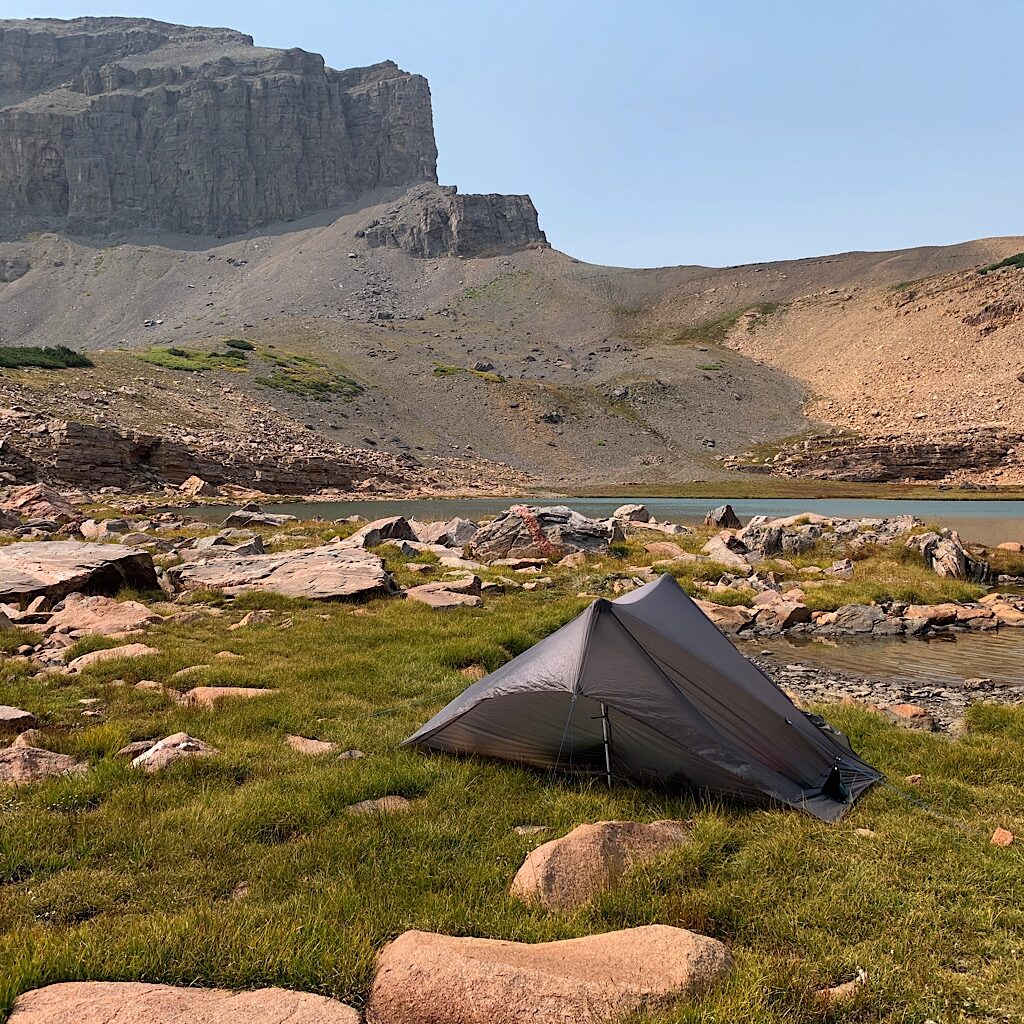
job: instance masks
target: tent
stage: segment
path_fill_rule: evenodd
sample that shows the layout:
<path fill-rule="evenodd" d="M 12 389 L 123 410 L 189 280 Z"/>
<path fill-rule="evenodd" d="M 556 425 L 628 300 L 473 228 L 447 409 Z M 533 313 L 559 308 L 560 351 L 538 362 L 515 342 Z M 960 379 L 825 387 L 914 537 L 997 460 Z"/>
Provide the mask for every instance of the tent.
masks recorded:
<path fill-rule="evenodd" d="M 571 622 L 462 693 L 402 744 L 428 750 L 493 757 L 548 769 L 592 773 L 631 782 L 678 790 L 686 788 L 758 803 L 788 805 L 830 822 L 840 818 L 855 799 L 883 775 L 854 754 L 844 736 L 819 718 L 800 711 L 775 684 L 724 637 L 669 574 L 613 602 L 599 598 Z"/>

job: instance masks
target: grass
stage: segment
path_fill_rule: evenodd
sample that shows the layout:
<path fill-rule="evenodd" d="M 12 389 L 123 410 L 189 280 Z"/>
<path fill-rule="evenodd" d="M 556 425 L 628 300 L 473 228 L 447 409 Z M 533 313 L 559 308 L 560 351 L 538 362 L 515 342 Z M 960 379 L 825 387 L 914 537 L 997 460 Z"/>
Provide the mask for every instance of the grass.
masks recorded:
<path fill-rule="evenodd" d="M 960 741 L 902 731 L 855 707 L 827 710 L 867 759 L 897 779 L 916 771 L 925 776 L 914 795 L 964 826 L 937 819 L 883 787 L 871 792 L 836 826 L 791 812 L 748 809 L 634 788 L 579 785 L 501 763 L 422 756 L 396 747 L 399 741 L 468 684 L 457 670 L 474 663 L 492 670 L 580 612 L 586 601 L 551 591 L 490 598 L 484 608 L 444 614 L 393 599 L 360 606 L 288 604 L 269 625 L 226 632 L 238 613 L 187 625 L 163 624 L 146 634 L 159 656 L 97 667 L 77 677 L 30 678 L 16 664 L 0 667 L 0 702 L 31 708 L 41 718 L 49 745 L 90 761 L 88 775 L 0 794 L 0 1015 L 25 989 L 71 979 L 114 979 L 244 988 L 278 985 L 364 1002 L 380 945 L 409 927 L 534 942 L 659 922 L 694 929 L 729 943 L 738 967 L 724 986 L 693 1005 L 654 1019 L 680 1022 L 755 1021 L 765 1024 L 1018 1020 L 1024 1012 L 1024 877 L 1019 852 L 987 845 L 996 824 L 1024 832 L 1024 710 L 978 706 L 969 713 L 973 731 Z M 507 896 L 510 879 L 536 840 L 514 834 L 516 824 L 546 824 L 559 836 L 584 820 L 669 818 L 693 821 L 693 843 L 631 875 L 621 887 L 575 914 L 562 916 L 524 907 Z M 195 664 L 211 664 L 194 681 L 273 687 L 275 696 L 191 710 L 126 685 Z M 147 778 L 111 756 L 122 744 L 181 729 L 216 745 L 221 755 Z M 287 732 L 322 737 L 369 754 L 360 762 L 301 757 L 283 745 Z M 814 989 L 851 977 L 861 967 L 870 982 L 855 1004 L 824 1012 L 813 1001 Z M 353 820 L 344 806 L 390 792 L 416 800 L 409 815 Z M 81 717 L 80 698 L 101 697 L 102 719 Z M 245 660 L 218 663 L 213 655 L 226 648 Z M 231 898 L 244 881 L 248 897 Z"/>
<path fill-rule="evenodd" d="M 695 345 L 720 345 L 725 341 L 729 334 L 744 316 L 752 313 L 756 314 L 748 325 L 749 330 L 755 330 L 761 319 L 773 315 L 782 308 L 781 303 L 765 302 L 742 307 L 725 313 L 717 317 L 705 320 L 692 325 L 677 328 L 666 341 L 671 343 Z"/>
<path fill-rule="evenodd" d="M 80 368 L 90 368 L 95 365 L 88 357 L 65 346 L 41 347 L 0 346 L 0 368 L 5 369 L 30 368 L 55 369 Z"/>
<path fill-rule="evenodd" d="M 1000 261 L 978 269 L 979 274 L 984 275 L 997 270 L 1005 268 L 1024 269 L 1024 251 L 1006 258 Z"/>
<path fill-rule="evenodd" d="M 155 347 L 138 353 L 136 357 L 148 363 L 167 369 L 188 372 L 201 372 L 215 370 L 227 370 L 235 372 L 244 372 L 247 368 L 246 353 L 234 348 L 224 352 L 211 352 L 173 347 Z"/>
<path fill-rule="evenodd" d="M 264 387 L 319 401 L 327 401 L 337 397 L 349 400 L 362 393 L 363 387 L 350 376 L 308 357 L 267 346 L 259 350 L 259 356 L 273 365 L 270 373 L 256 376 L 255 383 Z"/>

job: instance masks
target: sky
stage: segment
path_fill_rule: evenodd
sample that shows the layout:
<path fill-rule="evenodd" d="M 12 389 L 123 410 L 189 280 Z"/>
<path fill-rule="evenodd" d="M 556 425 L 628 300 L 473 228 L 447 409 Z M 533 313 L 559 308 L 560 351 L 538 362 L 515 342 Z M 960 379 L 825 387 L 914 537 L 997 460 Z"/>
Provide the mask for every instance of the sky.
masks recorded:
<path fill-rule="evenodd" d="M 441 182 L 468 192 L 529 193 L 552 245 L 586 261 L 622 266 L 723 265 L 803 257 L 858 249 L 881 250 L 1024 232 L 1024 96 L 1019 71 L 1024 42 L 1024 0 L 852 0 L 842 3 L 802 0 L 587 0 L 439 0 L 431 5 L 420 0 L 304 0 L 295 4 L 254 0 L 2 0 L 0 17 L 132 15 L 190 24 L 230 26 L 252 35 L 258 45 L 312 49 L 338 69 L 394 59 L 403 69 L 425 75 L 431 83 Z"/>

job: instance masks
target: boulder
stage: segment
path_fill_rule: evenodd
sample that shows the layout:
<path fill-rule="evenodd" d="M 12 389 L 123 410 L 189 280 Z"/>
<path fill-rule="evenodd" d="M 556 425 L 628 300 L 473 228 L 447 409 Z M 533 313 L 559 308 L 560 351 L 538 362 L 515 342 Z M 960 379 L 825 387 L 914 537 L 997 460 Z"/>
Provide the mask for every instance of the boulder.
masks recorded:
<path fill-rule="evenodd" d="M 206 708 L 211 708 L 219 701 L 230 698 L 243 699 L 248 699 L 276 694 L 277 690 L 266 688 L 227 686 L 201 686 L 192 688 L 182 695 L 180 703 L 186 706 L 192 706 Z"/>
<path fill-rule="evenodd" d="M 285 738 L 286 745 L 298 753 L 309 756 L 315 756 L 337 752 L 337 744 L 329 741 L 289 734 Z"/>
<path fill-rule="evenodd" d="M 478 607 L 483 603 L 480 596 L 481 584 L 479 577 L 472 576 L 459 580 L 437 581 L 410 588 L 404 592 L 407 599 L 426 604 L 432 608 L 439 610 L 446 610 L 459 607 Z"/>
<path fill-rule="evenodd" d="M 958 618 L 959 606 L 953 602 L 934 605 L 908 605 L 903 612 L 903 616 L 908 619 L 924 619 L 930 627 L 945 625 L 955 622 Z"/>
<path fill-rule="evenodd" d="M 0 751 L 0 785 L 22 785 L 57 777 L 83 774 L 88 767 L 70 756 L 16 743 L 10 747 Z"/>
<path fill-rule="evenodd" d="M 159 589 L 152 556 L 148 551 L 118 545 L 81 543 L 76 541 L 43 541 L 11 544 L 0 549 L 0 602 L 19 604 L 44 595 L 52 605 L 72 593 L 112 595 L 125 588 L 147 591 Z"/>
<path fill-rule="evenodd" d="M 885 612 L 879 607 L 872 605 L 860 605 L 855 604 L 843 606 L 836 610 L 835 628 L 850 633 L 871 633 L 876 625 L 886 618 Z"/>
<path fill-rule="evenodd" d="M 572 552 L 606 553 L 611 543 L 623 540 L 621 525 L 615 520 L 597 521 L 586 517 L 564 506 L 536 507 L 517 505 L 500 514 L 493 522 L 480 527 L 470 544 L 472 555 L 485 561 L 510 558 L 526 558 L 559 559 Z"/>
<path fill-rule="evenodd" d="M 346 547 L 367 549 L 378 546 L 386 540 L 405 541 L 415 541 L 419 539 L 408 521 L 401 515 L 376 520 L 367 524 L 341 542 Z"/>
<path fill-rule="evenodd" d="M 236 993 L 220 990 L 130 982 L 68 982 L 52 985 L 23 994 L 15 1002 L 10 1020 L 12 1024 L 138 1024 L 283 1024 L 359 1024 L 359 1013 L 340 1002 L 318 995 L 275 988 Z"/>
<path fill-rule="evenodd" d="M 960 579 L 981 583 L 987 582 L 992 574 L 988 563 L 973 557 L 963 545 L 956 531 L 943 531 L 942 533 L 928 532 L 911 536 L 906 542 L 907 547 L 918 551 L 936 574 L 942 577 Z"/>
<path fill-rule="evenodd" d="M 80 594 L 73 594 L 65 598 L 61 607 L 51 615 L 48 625 L 57 631 L 79 636 L 90 635 L 112 635 L 137 631 L 152 623 L 163 621 L 161 617 L 139 602 L 131 601 L 120 602 L 103 596 L 84 596 Z"/>
<path fill-rule="evenodd" d="M 446 547 L 452 547 L 461 548 L 472 541 L 479 528 L 477 524 L 464 518 L 456 517 L 444 522 L 424 524 L 415 523 L 409 524 L 413 527 L 417 540 L 422 543 L 442 545 Z"/>
<path fill-rule="evenodd" d="M 0 735 L 12 735 L 24 732 L 25 730 L 33 728 L 36 724 L 35 716 L 31 713 L 16 707 L 5 705 L 0 705 Z"/>
<path fill-rule="evenodd" d="M 77 673 L 106 661 L 122 659 L 134 659 L 159 654 L 159 650 L 140 643 L 134 643 L 126 645 L 94 651 L 76 658 L 69 663 L 67 667 L 70 672 Z"/>
<path fill-rule="evenodd" d="M 782 594 L 776 595 L 774 599 L 760 605 L 756 614 L 756 620 L 759 627 L 782 630 L 811 621 L 811 611 L 806 605 L 798 601 L 786 599 Z"/>
<path fill-rule="evenodd" d="M 625 504 L 615 509 L 612 514 L 612 518 L 626 523 L 638 523 L 645 524 L 651 521 L 652 517 L 645 505 L 641 504 Z"/>
<path fill-rule="evenodd" d="M 585 1024 L 603 1024 L 643 1010 L 659 1011 L 678 1001 L 701 995 L 731 970 L 732 958 L 722 942 L 685 930 L 658 924 L 574 939 L 532 944 L 486 939 L 455 937 L 417 931 L 407 931 L 383 949 L 365 1013 L 367 1024 Z"/>
<path fill-rule="evenodd" d="M 1002 550 L 1014 553 L 1024 553 L 1024 544 L 1017 542 L 1002 542 L 997 545 L 997 550 Z"/>
<path fill-rule="evenodd" d="M 754 615 L 748 608 L 741 606 L 725 606 L 702 600 L 695 600 L 695 603 L 701 610 L 721 632 L 732 635 L 741 632 L 752 620 Z"/>
<path fill-rule="evenodd" d="M 720 529 L 741 529 L 742 524 L 729 503 L 710 510 L 706 515 L 703 523 L 707 526 L 712 526 Z"/>
<path fill-rule="evenodd" d="M 88 541 L 97 541 L 127 534 L 133 529 L 126 519 L 114 518 L 99 521 L 92 519 L 88 519 L 81 523 L 78 529 L 82 536 Z"/>
<path fill-rule="evenodd" d="M 212 484 L 198 476 L 192 475 L 179 485 L 179 491 L 184 495 L 192 497 L 209 496 L 214 496 L 218 494 L 218 489 Z"/>
<path fill-rule="evenodd" d="M 260 511 L 248 511 L 240 509 L 227 517 L 222 525 L 227 528 L 241 528 L 259 526 L 281 527 L 298 520 L 296 516 L 285 514 L 273 514 Z"/>
<path fill-rule="evenodd" d="M 731 543 L 720 534 L 709 539 L 702 549 L 702 553 L 706 555 L 713 561 L 739 572 L 744 575 L 749 575 L 751 571 L 751 565 L 744 556 L 745 547 L 742 543 L 736 542 Z M 735 550 L 738 546 L 742 550 Z"/>
<path fill-rule="evenodd" d="M 176 587 L 186 590 L 213 589 L 232 595 L 252 590 L 280 593 L 288 596 L 318 599 L 365 598 L 395 594 L 399 589 L 378 556 L 358 548 L 334 543 L 315 548 L 252 556 L 226 556 L 211 561 L 175 566 L 168 570 L 168 577 Z"/>
<path fill-rule="evenodd" d="M 678 544 L 667 541 L 659 541 L 646 544 L 644 549 L 646 553 L 665 559 L 674 559 L 687 554 Z M 695 558 L 698 556 L 691 556 Z"/>
<path fill-rule="evenodd" d="M 51 520 L 59 524 L 74 523 L 80 522 L 83 517 L 73 505 L 58 492 L 44 483 L 37 483 L 17 488 L 12 491 L 0 508 L 4 511 L 14 514 L 26 520 Z"/>
<path fill-rule="evenodd" d="M 651 824 L 626 821 L 603 821 L 581 825 L 563 837 L 546 843 L 529 853 L 512 882 L 511 894 L 526 902 L 539 904 L 546 909 L 571 912 L 584 905 L 600 893 L 610 888 L 634 866 L 689 842 L 689 830 L 684 823 L 676 821 L 657 821 Z"/>
<path fill-rule="evenodd" d="M 159 741 L 131 761 L 132 767 L 141 768 L 150 774 L 182 760 L 212 756 L 220 752 L 217 749 L 183 732 L 178 732 Z"/>

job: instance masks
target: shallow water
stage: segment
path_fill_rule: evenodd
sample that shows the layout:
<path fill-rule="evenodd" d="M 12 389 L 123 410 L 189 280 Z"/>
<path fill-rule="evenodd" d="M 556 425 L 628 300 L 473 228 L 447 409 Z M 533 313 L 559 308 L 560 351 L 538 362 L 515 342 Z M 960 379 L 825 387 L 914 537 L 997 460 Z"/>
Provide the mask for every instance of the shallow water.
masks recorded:
<path fill-rule="evenodd" d="M 1024 687 L 1024 629 L 1009 628 L 996 631 L 951 634 L 947 637 L 896 639 L 889 638 L 816 640 L 784 637 L 741 642 L 739 646 L 746 655 L 759 656 L 761 651 L 770 651 L 769 663 L 805 662 L 841 672 L 873 678 L 890 678 L 914 684 L 932 684 L 960 688 L 966 679 L 987 678 L 998 684 Z"/>
<path fill-rule="evenodd" d="M 734 499 L 729 502 L 743 521 L 754 515 L 786 516 L 807 512 L 833 516 L 877 518 L 907 514 L 960 531 L 965 540 L 992 545 L 1005 541 L 1024 542 L 1024 501 L 968 500 L 792 499 Z M 462 516 L 469 518 L 496 514 L 518 500 L 509 498 L 457 498 L 453 499 L 419 499 L 263 504 L 265 510 L 307 518 L 340 519 L 354 514 L 373 519 L 399 514 L 427 521 Z M 699 498 L 648 498 L 641 496 L 632 499 L 594 498 L 521 499 L 534 504 L 567 504 L 585 514 L 602 518 L 628 500 L 645 504 L 655 517 L 683 524 L 701 523 L 708 509 L 727 503 L 727 499 Z M 208 505 L 189 510 L 191 515 L 210 521 L 221 521 L 235 506 Z"/>

